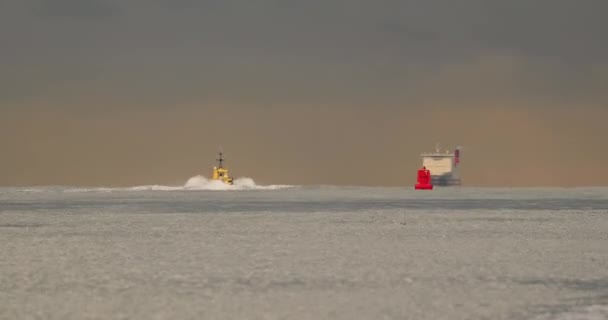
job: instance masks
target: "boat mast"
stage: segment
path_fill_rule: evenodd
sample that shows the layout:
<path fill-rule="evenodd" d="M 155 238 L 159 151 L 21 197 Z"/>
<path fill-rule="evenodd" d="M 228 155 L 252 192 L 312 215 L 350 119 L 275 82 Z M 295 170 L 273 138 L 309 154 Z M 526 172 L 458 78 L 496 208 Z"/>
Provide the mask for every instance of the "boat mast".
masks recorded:
<path fill-rule="evenodd" d="M 224 160 L 222 156 L 223 154 L 220 150 L 219 155 L 219 159 L 215 159 L 218 161 L 218 168 L 223 168 L 223 162 Z"/>

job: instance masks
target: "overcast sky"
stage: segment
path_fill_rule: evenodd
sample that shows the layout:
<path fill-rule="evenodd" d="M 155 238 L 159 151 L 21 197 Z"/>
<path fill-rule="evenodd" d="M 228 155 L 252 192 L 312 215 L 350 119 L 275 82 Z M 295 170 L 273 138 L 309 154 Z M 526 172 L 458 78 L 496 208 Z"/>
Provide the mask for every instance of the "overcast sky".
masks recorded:
<path fill-rule="evenodd" d="M 596 0 L 515 0 L 507 1 L 475 0 L 279 1 L 226 0 L 216 1 L 174 0 L 0 0 L 0 147 L 0 185 L 65 184 L 90 185 L 117 185 L 181 183 L 194 174 L 208 174 L 219 145 L 225 149 L 232 172 L 265 183 L 412 185 L 421 152 L 432 150 L 437 141 L 448 147 L 463 145 L 463 180 L 468 185 L 608 185 L 608 153 L 606 145 L 608 110 L 608 1 Z"/>

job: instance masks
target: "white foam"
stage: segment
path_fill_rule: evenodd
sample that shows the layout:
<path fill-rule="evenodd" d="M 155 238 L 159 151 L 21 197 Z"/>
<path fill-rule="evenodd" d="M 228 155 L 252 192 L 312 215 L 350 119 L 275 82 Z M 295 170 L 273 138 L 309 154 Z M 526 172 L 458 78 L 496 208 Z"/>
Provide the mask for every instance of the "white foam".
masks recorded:
<path fill-rule="evenodd" d="M 174 186 L 154 185 L 145 185 L 143 186 L 138 186 L 127 188 L 123 188 L 123 190 L 128 191 L 149 191 L 147 190 L 156 191 L 167 191 L 182 190 L 183 188 L 184 187 Z"/>
<path fill-rule="evenodd" d="M 217 180 L 211 180 L 201 175 L 190 177 L 183 186 L 150 185 L 146 185 L 123 188 L 78 188 L 65 190 L 65 192 L 101 192 L 124 191 L 169 191 L 192 190 L 212 190 L 217 191 L 228 190 L 274 190 L 292 187 L 291 185 L 257 185 L 252 178 L 242 177 L 234 180 L 234 185 L 229 185 Z"/>
<path fill-rule="evenodd" d="M 256 184 L 253 179 L 246 177 L 242 177 L 235 179 L 233 185 L 229 185 L 222 182 L 218 180 L 210 180 L 205 177 L 201 175 L 196 175 L 198 176 L 191 177 L 186 183 L 183 188 L 187 190 L 272 190 L 285 188 L 292 187 L 289 185 L 269 185 L 265 186 Z"/>

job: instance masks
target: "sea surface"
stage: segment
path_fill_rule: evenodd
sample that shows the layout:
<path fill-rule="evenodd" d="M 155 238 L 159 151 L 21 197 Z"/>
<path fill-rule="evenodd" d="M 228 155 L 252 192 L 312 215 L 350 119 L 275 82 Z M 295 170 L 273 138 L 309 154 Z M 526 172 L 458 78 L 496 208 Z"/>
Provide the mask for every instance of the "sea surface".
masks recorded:
<path fill-rule="evenodd" d="M 608 188 L 438 188 L 432 191 L 415 191 L 408 188 L 261 186 L 251 186 L 226 190 L 208 190 L 204 188 L 149 186 L 130 188 L 78 188 L 56 187 L 0 188 L 0 319 L 539 319 L 608 319 Z"/>

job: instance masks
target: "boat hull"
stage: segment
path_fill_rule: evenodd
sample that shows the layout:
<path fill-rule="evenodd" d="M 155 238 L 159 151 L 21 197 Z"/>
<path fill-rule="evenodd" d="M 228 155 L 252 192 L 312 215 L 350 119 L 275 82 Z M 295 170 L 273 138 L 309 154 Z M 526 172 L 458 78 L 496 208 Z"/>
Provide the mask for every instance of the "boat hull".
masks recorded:
<path fill-rule="evenodd" d="M 461 179 L 459 178 L 452 177 L 448 175 L 443 175 L 445 176 L 431 176 L 431 184 L 439 186 L 460 186 L 461 184 Z"/>

